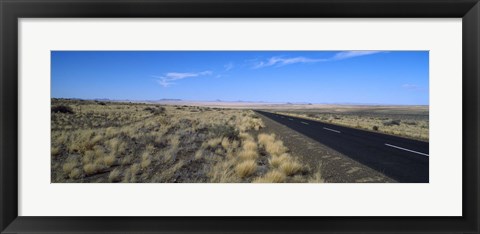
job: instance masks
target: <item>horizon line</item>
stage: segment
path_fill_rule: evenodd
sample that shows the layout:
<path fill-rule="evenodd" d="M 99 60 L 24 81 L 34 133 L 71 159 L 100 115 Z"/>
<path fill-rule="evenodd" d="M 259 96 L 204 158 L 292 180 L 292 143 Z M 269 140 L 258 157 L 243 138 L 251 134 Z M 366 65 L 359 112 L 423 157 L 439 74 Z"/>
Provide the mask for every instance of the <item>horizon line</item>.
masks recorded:
<path fill-rule="evenodd" d="M 304 102 L 306 101 L 298 102 L 288 102 L 282 101 L 278 102 L 262 101 L 248 101 L 242 100 L 230 101 L 218 99 L 214 100 L 191 100 L 175 98 L 148 99 L 122 99 L 100 98 L 87 98 L 65 97 L 51 97 L 51 99 L 72 99 L 81 100 L 96 101 L 100 100 L 118 102 L 126 101 L 131 102 L 157 102 L 161 101 L 178 102 L 214 102 L 237 103 L 256 103 L 275 104 L 280 105 L 278 104 L 301 105 L 356 105 L 361 106 L 361 105 L 384 106 L 429 106 L 429 104 L 403 104 L 381 103 L 366 103 L 344 102 L 325 102 L 321 103 L 315 102 Z"/>

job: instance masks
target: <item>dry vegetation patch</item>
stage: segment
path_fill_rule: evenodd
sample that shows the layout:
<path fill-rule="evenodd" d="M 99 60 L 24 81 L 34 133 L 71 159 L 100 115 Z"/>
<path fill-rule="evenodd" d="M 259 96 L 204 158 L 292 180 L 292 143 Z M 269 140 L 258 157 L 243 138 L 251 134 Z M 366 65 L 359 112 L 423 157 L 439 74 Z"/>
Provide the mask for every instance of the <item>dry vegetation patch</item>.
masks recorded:
<path fill-rule="evenodd" d="M 162 183 L 185 182 L 191 183 L 230 182 L 240 183 L 247 182 L 322 182 L 314 179 L 322 175 L 317 171 L 311 171 L 308 166 L 302 164 L 294 155 L 290 155 L 287 148 L 272 134 L 259 134 L 259 130 L 264 127 L 262 120 L 251 110 L 227 109 L 190 106 L 173 106 L 149 104 L 52 99 L 52 106 L 70 110 L 65 112 L 52 107 L 51 140 L 52 182 L 114 182 L 137 183 L 149 182 Z"/>
<path fill-rule="evenodd" d="M 367 108 L 366 107 L 356 109 L 352 108 L 344 109 L 341 108 L 337 109 L 333 108 L 329 109 L 295 110 L 275 111 L 280 114 L 303 118 L 350 127 L 373 131 L 425 141 L 429 141 L 429 120 L 428 107 L 381 107 L 373 107 Z"/>

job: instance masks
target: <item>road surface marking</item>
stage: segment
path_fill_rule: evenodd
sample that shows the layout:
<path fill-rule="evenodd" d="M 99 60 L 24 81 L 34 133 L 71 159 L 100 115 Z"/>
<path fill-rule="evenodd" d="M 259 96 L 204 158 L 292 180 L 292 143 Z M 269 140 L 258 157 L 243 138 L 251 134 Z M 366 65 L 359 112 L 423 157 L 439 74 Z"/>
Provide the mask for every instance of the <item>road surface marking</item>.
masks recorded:
<path fill-rule="evenodd" d="M 289 120 L 293 121 L 293 119 L 289 118 Z"/>
<path fill-rule="evenodd" d="M 323 129 L 331 131 L 338 133 L 342 133 L 339 131 L 328 128 L 323 127 Z"/>
<path fill-rule="evenodd" d="M 385 143 L 385 145 L 391 147 L 399 149 L 406 151 L 411 152 L 422 155 L 426 156 L 430 156 L 427 154 L 415 151 L 400 147 L 392 145 Z"/>
<path fill-rule="evenodd" d="M 284 116 L 281 116 L 281 118 L 284 118 Z"/>
<path fill-rule="evenodd" d="M 308 123 L 301 121 L 302 124 L 309 125 Z"/>

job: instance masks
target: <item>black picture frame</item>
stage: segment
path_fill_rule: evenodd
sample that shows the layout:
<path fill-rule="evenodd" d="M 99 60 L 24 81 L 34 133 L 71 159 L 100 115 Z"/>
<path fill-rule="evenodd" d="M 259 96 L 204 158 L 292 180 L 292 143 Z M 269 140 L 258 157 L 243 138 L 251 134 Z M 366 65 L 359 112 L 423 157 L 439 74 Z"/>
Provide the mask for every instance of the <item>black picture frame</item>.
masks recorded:
<path fill-rule="evenodd" d="M 268 233 L 373 232 L 426 232 L 479 233 L 479 153 L 479 80 L 480 6 L 477 0 L 269 0 L 145 0 L 141 1 L 129 0 L 110 1 L 78 0 L 0 0 L 1 23 L 0 30 L 1 35 L 0 122 L 0 171 L 0 229 L 1 233 L 162 233 Z M 249 18 L 289 18 L 294 17 L 321 18 L 325 17 L 346 18 L 358 17 L 383 18 L 462 18 L 463 100 L 463 196 L 463 217 L 30 217 L 18 216 L 18 164 L 17 160 L 18 142 L 18 18 L 39 18 L 78 17 L 99 18 L 114 17 L 203 17 L 226 18 L 230 17 Z"/>

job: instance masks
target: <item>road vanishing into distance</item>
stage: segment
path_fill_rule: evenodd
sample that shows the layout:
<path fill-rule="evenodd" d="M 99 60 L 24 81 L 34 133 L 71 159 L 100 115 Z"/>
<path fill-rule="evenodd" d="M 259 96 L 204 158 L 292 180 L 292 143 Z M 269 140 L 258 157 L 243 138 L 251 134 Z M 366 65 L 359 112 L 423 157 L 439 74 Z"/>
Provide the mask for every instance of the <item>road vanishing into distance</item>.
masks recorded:
<path fill-rule="evenodd" d="M 327 146 L 360 163 L 386 175 L 387 176 L 399 182 L 406 183 L 429 183 L 429 143 L 390 135 L 367 131 L 346 127 L 305 119 L 256 110 L 256 112 L 262 115 L 288 127 Z"/>

